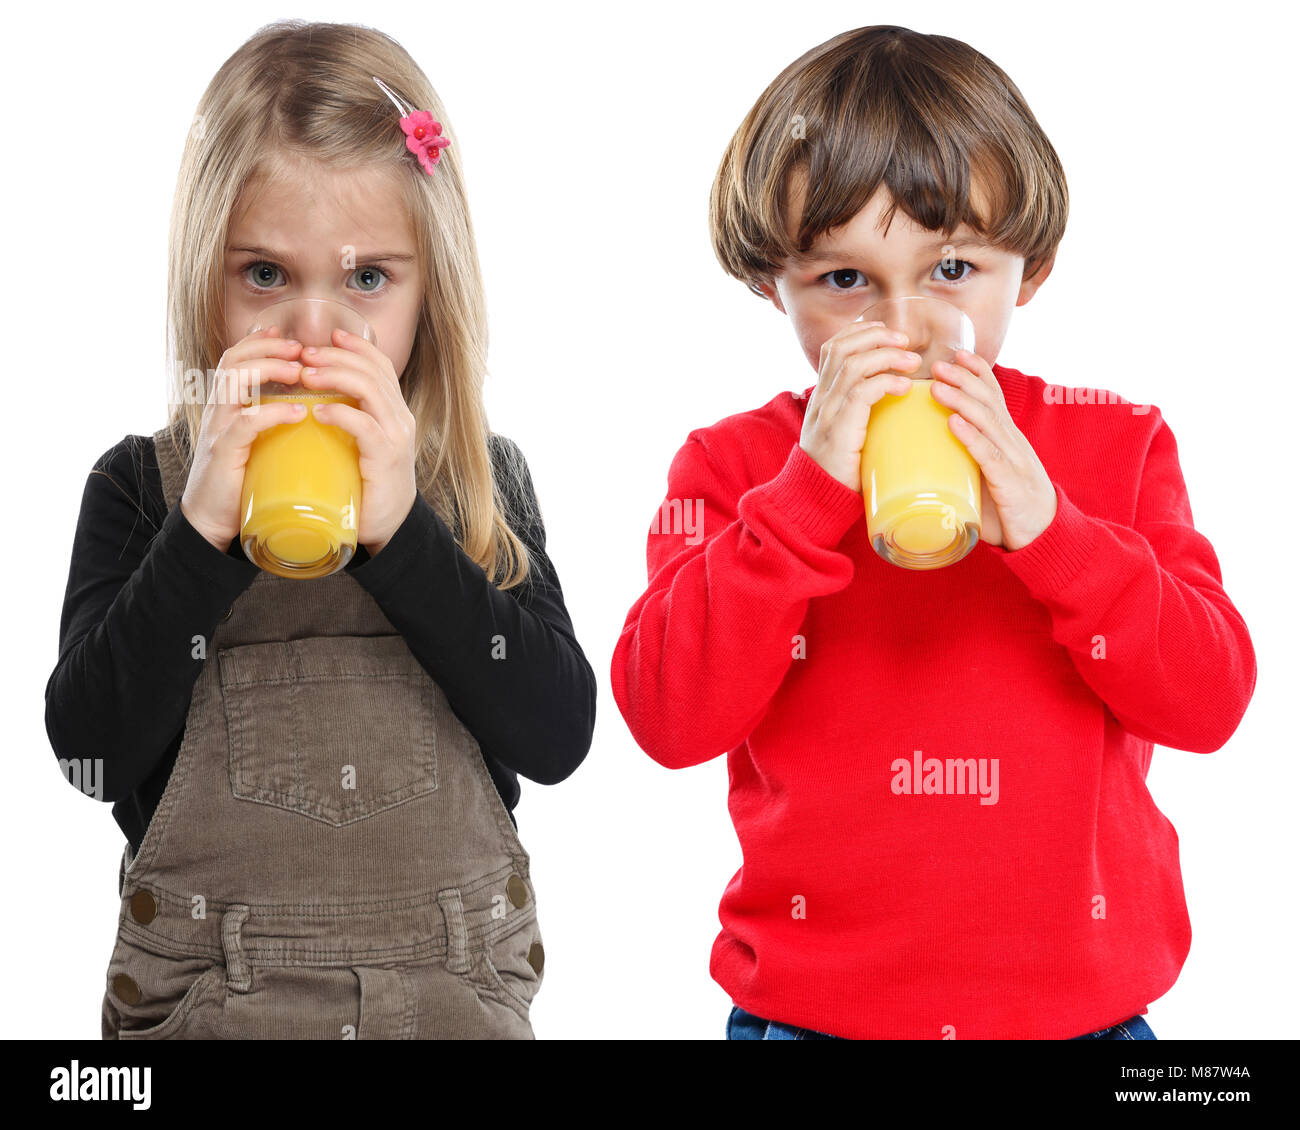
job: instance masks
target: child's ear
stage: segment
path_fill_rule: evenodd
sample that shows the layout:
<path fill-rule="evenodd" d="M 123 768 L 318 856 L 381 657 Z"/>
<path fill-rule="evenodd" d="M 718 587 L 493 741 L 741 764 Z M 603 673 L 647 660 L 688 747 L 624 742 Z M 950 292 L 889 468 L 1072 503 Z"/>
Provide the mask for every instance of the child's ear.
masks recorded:
<path fill-rule="evenodd" d="M 779 294 L 773 284 L 762 282 L 751 284 L 751 288 L 757 293 L 768 299 L 783 314 L 787 313 L 783 305 Z"/>
<path fill-rule="evenodd" d="M 1041 264 L 1032 277 L 1023 277 L 1016 300 L 1016 306 L 1021 306 L 1027 303 L 1033 296 L 1050 274 L 1055 262 L 1055 252 L 1052 257 Z"/>

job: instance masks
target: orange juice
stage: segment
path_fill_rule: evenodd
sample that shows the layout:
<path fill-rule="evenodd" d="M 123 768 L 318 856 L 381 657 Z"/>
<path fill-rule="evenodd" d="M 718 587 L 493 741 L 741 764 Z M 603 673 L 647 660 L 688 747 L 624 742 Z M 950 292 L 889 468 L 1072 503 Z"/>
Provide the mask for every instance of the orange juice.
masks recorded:
<path fill-rule="evenodd" d="M 886 395 L 871 410 L 860 466 L 870 539 L 880 555 L 895 564 L 912 569 L 937 568 L 957 561 L 976 545 L 980 529 L 981 482 L 978 464 L 946 425 L 951 409 L 932 399 L 933 379 L 912 379 L 910 390 L 902 396 Z"/>
<path fill-rule="evenodd" d="M 307 578 L 328 575 L 345 566 L 355 551 L 361 494 L 361 481 L 358 452 L 354 438 L 340 427 L 320 424 L 310 412 L 311 403 L 342 402 L 356 408 L 356 399 L 336 393 L 264 393 L 261 402 L 299 401 L 308 404 L 308 416 L 297 422 L 277 425 L 260 433 L 253 443 L 245 473 L 241 501 L 241 542 L 248 557 L 263 569 L 281 576 Z"/>

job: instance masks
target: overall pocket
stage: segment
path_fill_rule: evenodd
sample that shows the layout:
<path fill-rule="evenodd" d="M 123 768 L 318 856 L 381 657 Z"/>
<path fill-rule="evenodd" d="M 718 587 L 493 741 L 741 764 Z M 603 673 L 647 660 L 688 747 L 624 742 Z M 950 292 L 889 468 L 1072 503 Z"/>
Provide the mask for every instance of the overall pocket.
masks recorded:
<path fill-rule="evenodd" d="M 136 941 L 120 934 L 109 965 L 101 1031 L 105 1039 L 149 1039 L 202 1038 L 209 1034 L 212 1009 L 220 1010 L 224 999 L 225 966 L 206 958 L 172 956 L 155 953 Z"/>
<path fill-rule="evenodd" d="M 511 931 L 497 936 L 478 946 L 474 954 L 471 975 L 481 988 L 513 1009 L 526 1020 L 530 1006 L 544 978 L 544 953 L 537 921 L 535 915 Z"/>
<path fill-rule="evenodd" d="M 229 777 L 232 794 L 239 799 L 276 806 L 337 827 L 364 819 L 437 789 L 437 767 L 434 731 L 435 685 L 400 635 L 318 637 L 244 645 L 219 650 L 217 654 L 229 742 Z"/>

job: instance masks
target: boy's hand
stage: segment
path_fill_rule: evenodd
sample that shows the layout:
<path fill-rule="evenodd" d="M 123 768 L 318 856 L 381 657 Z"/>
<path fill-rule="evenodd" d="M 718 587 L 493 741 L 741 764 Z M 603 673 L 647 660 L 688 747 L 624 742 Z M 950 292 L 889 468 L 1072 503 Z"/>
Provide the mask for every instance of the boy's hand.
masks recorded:
<path fill-rule="evenodd" d="M 930 390 L 935 401 L 954 412 L 947 424 L 980 466 L 984 481 L 980 540 L 1014 551 L 1030 543 L 1052 523 L 1057 508 L 1055 488 L 1031 445 L 1010 417 L 1000 386 L 988 363 L 976 354 L 959 349 L 956 364 L 940 362 L 933 366 L 935 381 Z"/>
<path fill-rule="evenodd" d="M 902 395 L 910 390 L 911 378 L 898 374 L 918 367 L 921 357 L 902 348 L 908 338 L 878 322 L 865 323 L 853 322 L 826 340 L 821 349 L 818 383 L 809 400 L 800 437 L 800 447 L 831 476 L 861 494 L 861 459 L 871 407 L 887 394 Z"/>

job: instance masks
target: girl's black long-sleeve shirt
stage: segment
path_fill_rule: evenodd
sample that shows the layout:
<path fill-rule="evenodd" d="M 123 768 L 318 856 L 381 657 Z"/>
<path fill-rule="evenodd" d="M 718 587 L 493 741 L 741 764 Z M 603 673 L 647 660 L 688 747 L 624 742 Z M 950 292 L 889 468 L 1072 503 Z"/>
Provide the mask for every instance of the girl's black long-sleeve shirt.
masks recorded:
<path fill-rule="evenodd" d="M 87 479 L 74 541 L 61 620 L 59 658 L 46 686 L 46 729 L 57 757 L 70 761 L 96 758 L 102 767 L 96 796 L 113 803 L 113 815 L 137 852 L 176 761 L 200 664 L 176 664 L 170 657 L 188 653 L 196 633 L 209 640 L 224 614 L 258 574 L 235 538 L 223 553 L 192 528 L 177 503 L 167 511 L 153 438 L 131 434 L 99 458 Z M 581 763 L 590 747 L 596 704 L 595 676 L 573 632 L 555 569 L 545 553 L 545 536 L 530 477 L 525 472 L 527 498 L 506 492 L 508 522 L 533 555 L 528 581 L 505 592 L 497 588 L 456 543 L 450 529 L 419 492 L 407 517 L 381 552 L 372 558 L 361 544 L 345 568 L 373 597 L 479 743 L 490 774 L 511 816 L 519 797 L 518 774 L 545 785 L 563 780 Z M 493 435 L 493 472 L 498 474 L 510 440 Z M 508 654 L 527 661 L 503 662 L 493 657 L 492 640 L 503 636 Z"/>

